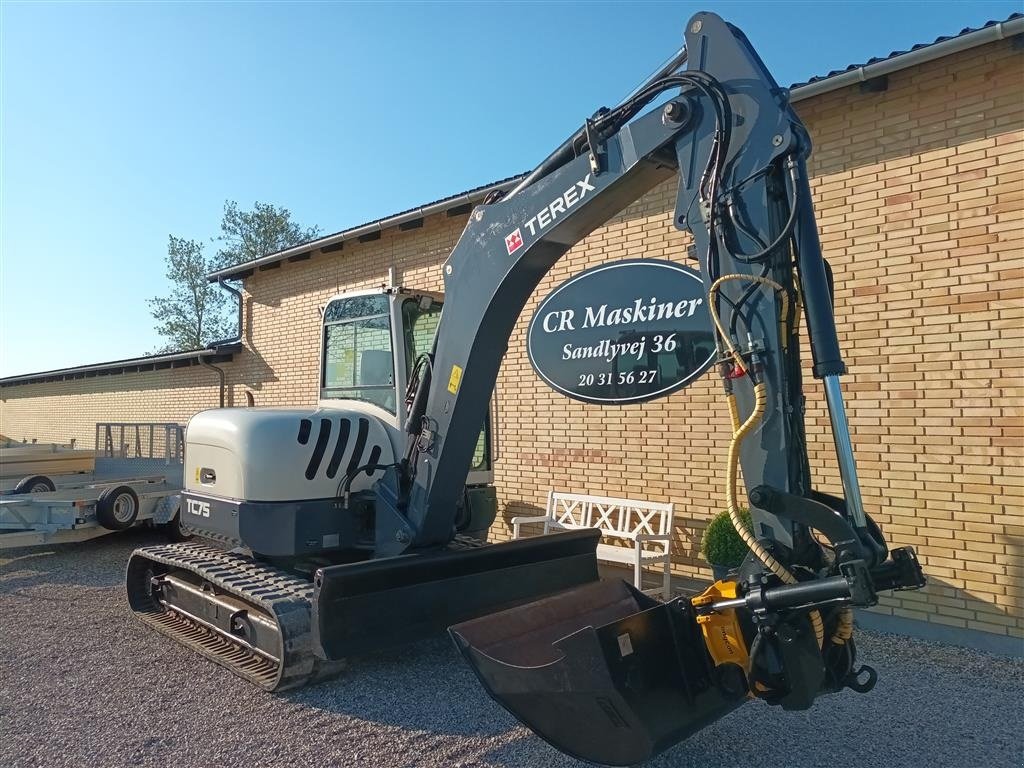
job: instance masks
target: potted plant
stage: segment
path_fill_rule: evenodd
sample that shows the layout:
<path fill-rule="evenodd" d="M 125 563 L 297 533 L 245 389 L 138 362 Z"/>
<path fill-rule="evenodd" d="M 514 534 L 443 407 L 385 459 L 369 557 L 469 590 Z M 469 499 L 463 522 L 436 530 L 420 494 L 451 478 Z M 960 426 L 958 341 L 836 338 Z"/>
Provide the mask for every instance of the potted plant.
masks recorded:
<path fill-rule="evenodd" d="M 701 544 L 701 554 L 711 566 L 714 578 L 718 580 L 726 578 L 729 572 L 740 565 L 749 550 L 734 526 L 727 510 L 722 510 L 710 521 L 704 532 Z M 741 508 L 740 513 L 741 519 L 748 529 L 752 527 L 751 517 L 748 509 Z"/>

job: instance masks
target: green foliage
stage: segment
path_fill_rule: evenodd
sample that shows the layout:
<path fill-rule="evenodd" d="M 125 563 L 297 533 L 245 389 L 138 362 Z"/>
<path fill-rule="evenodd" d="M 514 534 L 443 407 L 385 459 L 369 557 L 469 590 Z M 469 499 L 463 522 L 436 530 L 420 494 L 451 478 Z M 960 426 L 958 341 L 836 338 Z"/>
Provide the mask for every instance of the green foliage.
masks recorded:
<path fill-rule="evenodd" d="M 227 337 L 233 326 L 227 308 L 229 296 L 216 285 L 208 282 L 205 276 L 214 269 L 213 260 L 204 256 L 202 243 L 170 235 L 166 260 L 166 276 L 170 283 L 169 295 L 149 299 L 150 312 L 156 321 L 156 329 L 166 342 L 157 352 L 183 351 L 203 348 L 208 342 Z"/>
<path fill-rule="evenodd" d="M 320 232 L 318 227 L 305 228 L 292 221 L 290 210 L 270 204 L 255 202 L 252 211 L 240 210 L 236 201 L 225 201 L 221 224 L 221 235 L 215 240 L 222 244 L 217 256 L 219 268 L 231 266 L 258 258 L 316 238 Z"/>
<path fill-rule="evenodd" d="M 721 566 L 736 567 L 742 562 L 749 550 L 747 546 L 733 526 L 728 510 L 723 510 L 712 519 L 705 530 L 701 544 L 701 552 L 708 563 Z M 742 508 L 740 512 L 740 517 L 749 530 L 753 527 L 749 510 Z"/>
<path fill-rule="evenodd" d="M 220 228 L 222 234 L 213 240 L 222 245 L 214 256 L 205 256 L 201 241 L 169 236 L 166 276 L 170 283 L 169 294 L 148 300 L 150 311 L 156 322 L 155 328 L 165 342 L 156 352 L 182 351 L 204 348 L 211 342 L 231 336 L 236 327 L 236 306 L 233 298 L 214 283 L 209 283 L 206 278 L 208 274 L 224 267 L 252 260 L 314 238 L 320 233 L 317 227 L 304 228 L 291 220 L 291 213 L 285 208 L 256 202 L 252 210 L 240 210 L 236 201 L 225 201 Z"/>

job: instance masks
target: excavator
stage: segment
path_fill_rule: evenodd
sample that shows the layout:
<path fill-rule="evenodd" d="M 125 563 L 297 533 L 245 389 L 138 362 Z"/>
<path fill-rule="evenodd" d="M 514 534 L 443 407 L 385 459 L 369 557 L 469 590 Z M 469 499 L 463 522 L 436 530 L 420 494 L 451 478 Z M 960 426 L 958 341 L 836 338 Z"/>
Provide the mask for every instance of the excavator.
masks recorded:
<path fill-rule="evenodd" d="M 508 193 L 492 195 L 471 212 L 468 224 L 443 266 L 444 296 L 395 286 L 335 297 L 322 310 L 320 399 L 316 408 L 229 408 L 198 413 L 187 426 L 183 507 L 189 529 L 214 543 L 188 542 L 137 549 L 127 565 L 127 599 L 138 619 L 271 692 L 326 679 L 361 654 L 415 641 L 446 629 L 490 696 L 556 749 L 596 764 L 629 765 L 646 761 L 754 698 L 790 710 L 806 710 L 824 693 L 871 690 L 878 675 L 857 660 L 852 609 L 874 605 L 881 591 L 922 588 L 926 579 L 911 547 L 889 549 L 861 496 L 840 381 L 845 371 L 834 320 L 832 274 L 821 253 L 806 165 L 812 147 L 807 131 L 743 33 L 712 13 L 701 12 L 685 26 L 685 47 L 617 106 L 601 109 Z M 690 233 L 716 341 L 716 365 L 732 431 L 721 482 L 731 519 L 750 551 L 742 565 L 697 596 L 660 601 L 620 580 L 600 580 L 595 552 L 600 532 L 584 529 L 495 544 L 485 542 L 497 505 L 489 474 L 490 404 L 502 359 L 518 317 L 538 283 L 566 251 L 650 190 L 675 176 L 678 186 L 673 225 Z M 808 458 L 800 351 L 802 331 L 809 340 L 812 374 L 824 387 L 842 490 L 841 497 L 816 490 Z"/>

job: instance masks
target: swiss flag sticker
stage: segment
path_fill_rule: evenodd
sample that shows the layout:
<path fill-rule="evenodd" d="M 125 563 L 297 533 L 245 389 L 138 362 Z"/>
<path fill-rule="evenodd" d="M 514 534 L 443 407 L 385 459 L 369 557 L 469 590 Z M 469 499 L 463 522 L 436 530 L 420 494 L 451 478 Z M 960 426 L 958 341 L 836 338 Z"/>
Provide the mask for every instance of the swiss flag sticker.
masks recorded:
<path fill-rule="evenodd" d="M 518 228 L 505 237 L 505 241 L 508 254 L 510 255 L 523 246 L 523 239 L 519 228 Z"/>

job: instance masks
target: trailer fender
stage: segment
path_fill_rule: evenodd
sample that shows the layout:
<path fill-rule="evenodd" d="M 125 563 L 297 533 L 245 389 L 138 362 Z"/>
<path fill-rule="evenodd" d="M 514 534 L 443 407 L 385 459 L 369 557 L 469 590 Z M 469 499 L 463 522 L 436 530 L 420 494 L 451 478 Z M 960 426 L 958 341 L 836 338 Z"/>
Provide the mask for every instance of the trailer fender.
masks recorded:
<path fill-rule="evenodd" d="M 152 513 L 152 520 L 154 525 L 161 525 L 169 523 L 180 513 L 181 501 L 181 496 L 177 492 L 163 497 L 157 503 Z"/>
<path fill-rule="evenodd" d="M 28 476 L 19 481 L 13 490 L 14 494 L 23 494 L 43 492 L 51 492 L 55 491 L 55 484 L 51 479 L 43 475 Z"/>

